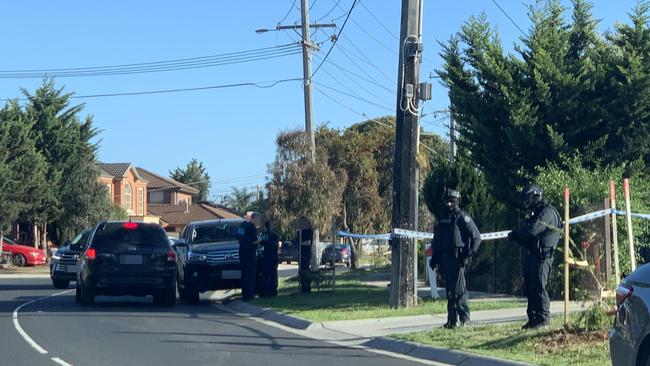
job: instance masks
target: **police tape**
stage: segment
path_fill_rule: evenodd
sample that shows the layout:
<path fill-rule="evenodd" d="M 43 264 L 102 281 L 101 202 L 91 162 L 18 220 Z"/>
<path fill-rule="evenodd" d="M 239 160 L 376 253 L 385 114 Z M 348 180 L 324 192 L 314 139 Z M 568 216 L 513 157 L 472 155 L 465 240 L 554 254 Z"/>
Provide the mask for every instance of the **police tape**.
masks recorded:
<path fill-rule="evenodd" d="M 339 236 L 363 239 L 374 239 L 389 240 L 394 237 L 398 237 L 412 239 L 433 239 L 433 234 L 431 233 L 398 228 L 394 228 L 393 233 L 379 234 L 355 234 L 342 231 L 337 232 Z M 619 215 L 625 215 L 626 211 L 607 209 L 601 210 L 581 215 L 570 219 L 568 224 L 575 224 L 589 221 L 606 216 L 612 213 Z M 486 233 L 481 234 L 481 240 L 485 241 L 502 239 L 507 237 L 511 230 L 507 230 L 503 231 Z M 630 213 L 634 217 L 650 219 L 650 214 L 634 213 Z"/>
<path fill-rule="evenodd" d="M 342 237 L 348 237 L 356 239 L 372 239 L 389 240 L 391 239 L 391 235 L 390 233 L 382 234 L 356 234 L 343 231 L 338 231 L 337 234 L 338 235 Z"/>
<path fill-rule="evenodd" d="M 602 217 L 609 215 L 613 211 L 610 209 L 605 209 L 601 210 L 585 214 L 572 218 L 569 221 L 570 224 L 574 224 L 593 220 Z"/>
<path fill-rule="evenodd" d="M 632 212 L 634 213 L 631 213 L 631 216 L 634 217 L 646 219 L 650 219 L 650 214 L 636 213 Z M 620 216 L 626 215 L 626 211 L 618 210 L 611 210 L 617 215 L 622 215 Z"/>

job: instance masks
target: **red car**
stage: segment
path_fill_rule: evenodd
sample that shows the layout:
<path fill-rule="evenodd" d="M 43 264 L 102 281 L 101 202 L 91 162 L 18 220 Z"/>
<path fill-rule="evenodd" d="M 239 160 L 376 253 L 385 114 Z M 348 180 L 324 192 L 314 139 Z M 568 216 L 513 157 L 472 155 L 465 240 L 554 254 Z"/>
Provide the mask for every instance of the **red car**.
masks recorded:
<path fill-rule="evenodd" d="M 46 257 L 43 252 L 43 251 L 33 247 L 19 244 L 5 237 L 2 238 L 3 243 L 2 248 L 2 252 L 9 252 L 11 256 L 10 259 L 12 264 L 19 267 L 30 265 L 41 265 L 46 263 Z"/>

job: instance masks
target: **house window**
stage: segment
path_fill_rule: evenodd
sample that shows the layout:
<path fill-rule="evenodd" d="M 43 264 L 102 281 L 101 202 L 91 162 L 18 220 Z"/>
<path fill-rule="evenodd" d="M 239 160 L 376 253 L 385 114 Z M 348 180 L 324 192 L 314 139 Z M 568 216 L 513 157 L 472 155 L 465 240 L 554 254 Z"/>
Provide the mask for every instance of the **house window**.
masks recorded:
<path fill-rule="evenodd" d="M 112 184 L 106 184 L 106 188 L 107 187 L 109 201 L 113 202 L 113 195 L 112 188 Z"/>
<path fill-rule="evenodd" d="M 144 189 L 140 187 L 139 189 L 138 187 L 137 200 L 137 214 L 141 216 L 144 215 Z"/>
<path fill-rule="evenodd" d="M 125 183 L 124 192 L 124 198 L 123 205 L 124 209 L 128 211 L 132 211 L 132 190 L 130 185 L 127 181 L 127 183 Z"/>

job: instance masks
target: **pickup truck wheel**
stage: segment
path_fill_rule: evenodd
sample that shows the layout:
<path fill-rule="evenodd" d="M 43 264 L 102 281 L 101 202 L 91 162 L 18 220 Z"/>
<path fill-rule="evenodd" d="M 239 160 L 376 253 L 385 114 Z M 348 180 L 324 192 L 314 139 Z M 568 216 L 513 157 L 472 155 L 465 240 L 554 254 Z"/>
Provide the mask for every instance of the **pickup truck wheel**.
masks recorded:
<path fill-rule="evenodd" d="M 70 281 L 68 280 L 57 280 L 53 279 L 52 282 L 53 282 L 53 286 L 57 289 L 67 289 L 69 286 Z"/>
<path fill-rule="evenodd" d="M 95 295 L 93 291 L 89 288 L 85 286 L 82 284 L 80 287 L 81 291 L 80 300 L 81 304 L 85 306 L 91 305 L 93 304 L 95 299 Z"/>
<path fill-rule="evenodd" d="M 185 287 L 185 289 L 181 292 L 182 296 L 182 300 L 186 303 L 192 305 L 196 305 L 200 302 L 198 289 L 190 287 Z"/>

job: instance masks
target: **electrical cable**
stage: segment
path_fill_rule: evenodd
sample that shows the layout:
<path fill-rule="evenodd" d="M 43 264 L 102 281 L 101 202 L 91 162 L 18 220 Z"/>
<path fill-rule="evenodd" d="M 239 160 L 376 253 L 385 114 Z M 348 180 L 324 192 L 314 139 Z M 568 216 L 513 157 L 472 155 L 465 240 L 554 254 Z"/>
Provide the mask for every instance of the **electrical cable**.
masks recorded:
<path fill-rule="evenodd" d="M 367 118 L 367 116 L 365 113 L 359 112 L 346 105 L 332 97 L 316 86 L 314 86 L 314 89 L 321 94 L 335 103 L 362 117 Z"/>
<path fill-rule="evenodd" d="M 275 86 L 278 84 L 293 81 L 302 81 L 302 78 L 292 78 L 290 79 L 284 79 L 271 82 L 249 82 L 229 84 L 217 85 L 200 87 L 186 88 L 171 89 L 148 91 L 114 93 L 82 95 L 72 95 L 67 98 L 74 99 L 93 98 L 125 96 L 144 95 L 170 93 L 218 89 L 235 87 L 252 86 L 259 88 L 270 88 Z M 29 100 L 29 98 L 16 98 L 22 101 Z M 272 83 L 268 85 L 259 85 L 263 83 Z M 5 100 L 12 100 L 10 97 Z"/>
<path fill-rule="evenodd" d="M 294 8 L 296 8 L 295 4 L 297 0 L 293 0 L 291 6 L 286 14 L 277 24 L 280 24 L 286 20 L 291 13 Z"/>
<path fill-rule="evenodd" d="M 364 98 L 359 97 L 349 93 L 338 90 L 322 83 L 313 81 L 313 84 L 316 84 L 321 86 L 327 89 L 331 90 L 340 94 L 348 96 L 359 100 L 374 106 L 388 111 L 393 112 L 393 110 L 383 105 L 378 104 L 368 100 Z"/>
<path fill-rule="evenodd" d="M 512 23 L 521 33 L 524 36 L 526 36 L 526 34 L 522 29 L 514 20 L 500 5 L 496 0 L 492 0 L 492 1 L 499 9 Z"/>
<path fill-rule="evenodd" d="M 369 83 L 381 88 L 390 93 L 394 95 L 395 91 L 390 89 L 383 85 L 375 81 L 369 79 L 337 64 L 331 60 L 329 60 L 328 64 L 333 66 L 346 73 L 356 77 Z"/>
<path fill-rule="evenodd" d="M 382 23 L 364 3 L 364 1 L 360 0 L 360 4 L 383 29 L 397 41 L 399 42 L 399 38 Z"/>
<path fill-rule="evenodd" d="M 357 46 L 347 35 L 343 34 L 343 38 L 347 40 L 358 53 L 366 62 L 367 63 L 374 68 L 387 80 L 393 84 L 396 84 L 396 81 L 392 78 L 390 77 L 367 57 L 363 51 L 357 47 Z"/>
<path fill-rule="evenodd" d="M 358 2 L 358 0 L 354 0 L 342 26 L 335 38 L 331 46 L 325 56 L 323 60 L 309 78 L 313 78 L 314 76 L 322 66 L 325 61 L 326 61 L 337 42 L 347 23 L 350 18 L 351 14 Z"/>
<path fill-rule="evenodd" d="M 340 85 L 350 93 L 358 97 L 361 97 L 353 90 L 349 88 L 330 73 L 328 72 L 326 68 L 323 68 L 323 72 L 324 72 Z M 382 100 L 382 98 L 376 95 L 357 82 L 355 81 L 357 80 L 349 79 L 353 82 L 363 90 L 375 99 L 381 102 L 382 103 L 389 104 L 385 102 L 387 101 Z"/>
<path fill-rule="evenodd" d="M 365 75 L 372 80 L 374 80 L 377 84 L 381 83 L 376 79 L 367 71 L 365 70 L 368 68 L 365 68 L 359 65 L 355 59 L 354 55 L 351 55 L 351 52 L 346 49 L 343 45 L 339 45 L 339 48 L 342 52 L 343 56 L 347 58 L 353 65 Z M 394 81 L 390 80 L 391 83 L 394 83 Z"/>
<path fill-rule="evenodd" d="M 325 18 L 331 14 L 336 8 L 340 2 L 342 0 L 336 0 L 336 4 L 324 15 L 315 21 L 317 23 Z"/>
<path fill-rule="evenodd" d="M 41 78 L 45 75 L 60 77 L 68 77 L 114 75 L 145 73 L 146 72 L 173 71 L 216 66 L 255 61 L 271 58 L 287 56 L 301 52 L 300 47 L 295 43 L 280 46 L 216 55 L 162 61 L 119 65 L 72 68 L 44 69 L 22 70 L 0 70 L 0 78 L 6 79 L 15 78 Z"/>

